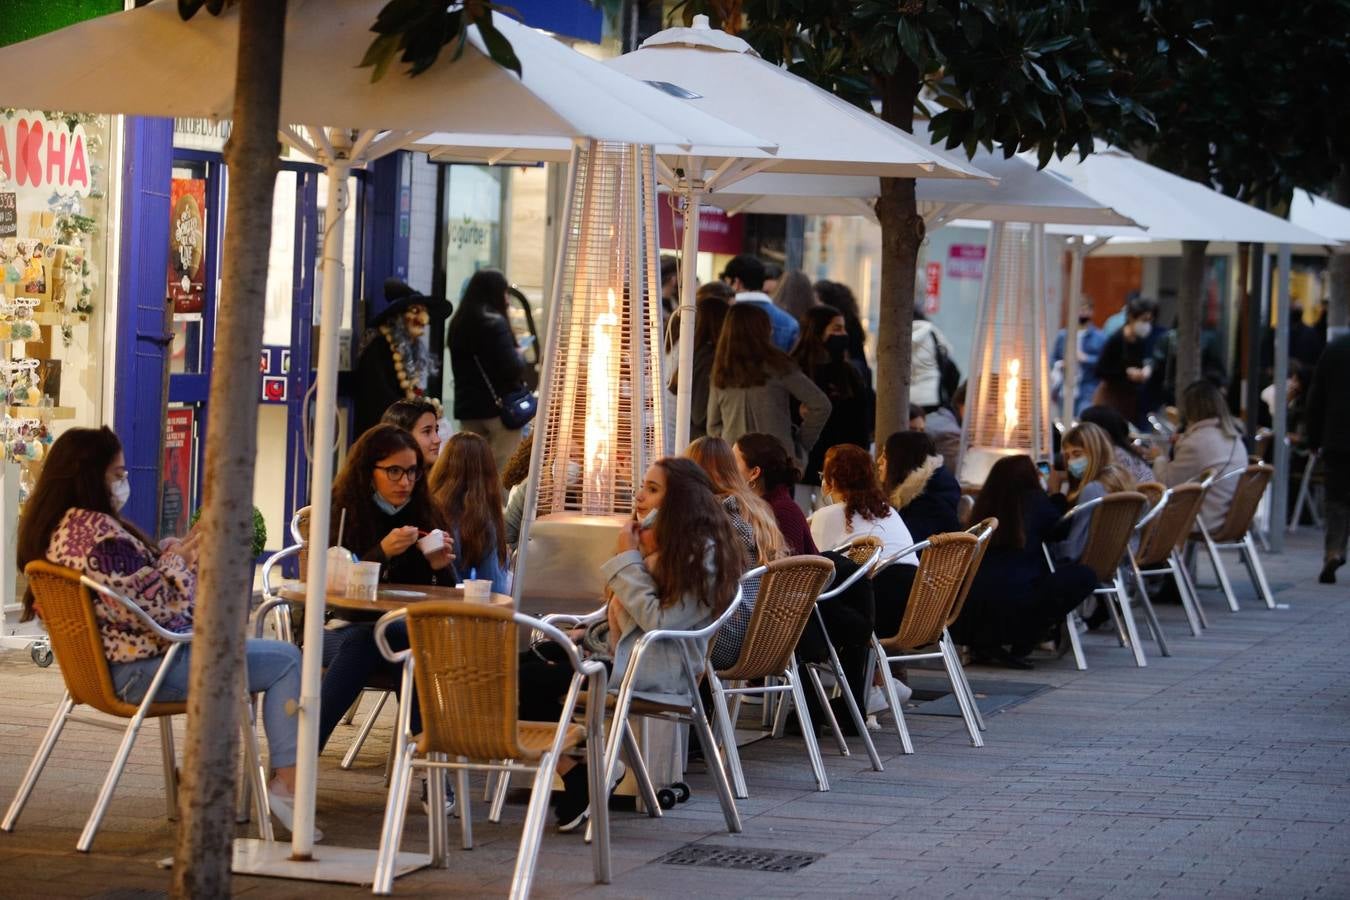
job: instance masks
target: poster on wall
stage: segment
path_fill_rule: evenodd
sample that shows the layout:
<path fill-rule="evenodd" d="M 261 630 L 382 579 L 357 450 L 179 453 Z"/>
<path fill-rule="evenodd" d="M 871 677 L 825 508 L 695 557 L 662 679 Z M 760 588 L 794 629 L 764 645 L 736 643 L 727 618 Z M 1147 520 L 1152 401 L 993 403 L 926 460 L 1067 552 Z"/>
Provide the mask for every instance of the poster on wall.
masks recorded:
<path fill-rule="evenodd" d="M 192 489 L 193 434 L 196 409 L 189 407 L 167 409 L 163 470 L 163 485 L 160 508 L 160 537 L 180 536 L 186 533 L 191 509 Z"/>
<path fill-rule="evenodd" d="M 169 263 L 167 276 L 168 292 L 175 316 L 202 313 L 204 300 L 205 184 L 204 179 L 174 178 L 171 185 L 171 218 Z"/>

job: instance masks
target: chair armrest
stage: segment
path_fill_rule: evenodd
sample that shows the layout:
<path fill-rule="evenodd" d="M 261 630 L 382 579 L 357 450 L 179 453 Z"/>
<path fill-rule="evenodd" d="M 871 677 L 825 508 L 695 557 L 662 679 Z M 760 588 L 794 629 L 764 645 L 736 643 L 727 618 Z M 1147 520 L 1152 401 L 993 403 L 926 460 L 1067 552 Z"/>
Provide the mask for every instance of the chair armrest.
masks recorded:
<path fill-rule="evenodd" d="M 262 591 L 264 595 L 270 597 L 275 595 L 271 586 L 272 572 L 276 565 L 292 556 L 297 556 L 303 548 L 303 544 L 295 544 L 284 548 L 268 557 L 262 565 L 261 574 Z"/>
<path fill-rule="evenodd" d="M 581 615 L 558 613 L 549 614 L 542 616 L 537 620 L 556 628 L 567 628 L 585 626 L 606 619 L 608 606 L 602 606 L 592 612 Z"/>
<path fill-rule="evenodd" d="M 179 633 L 168 630 L 155 621 L 147 612 L 128 598 L 110 588 L 91 579 L 82 574 L 79 579 L 84 586 L 121 606 L 132 614 L 146 627 L 163 640 L 174 643 L 186 643 L 192 641 L 193 631 Z"/>
<path fill-rule="evenodd" d="M 743 595 L 740 587 L 725 611 L 711 623 L 699 629 L 692 630 L 658 629 L 647 632 L 640 638 L 634 648 L 633 654 L 634 658 L 650 643 L 665 640 L 695 640 L 711 637 L 731 616 L 741 604 Z"/>
<path fill-rule="evenodd" d="M 859 566 L 855 572 L 838 585 L 833 587 L 829 590 L 818 595 L 817 602 L 827 601 L 837 596 L 850 587 L 863 577 L 868 575 L 877 564 L 882 552 L 883 548 L 879 546 L 864 564 Z"/>
<path fill-rule="evenodd" d="M 1136 523 L 1135 530 L 1140 531 L 1150 522 L 1159 515 L 1168 502 L 1172 494 L 1172 489 L 1168 488 L 1164 492 L 1157 504 L 1153 507 Z"/>
<path fill-rule="evenodd" d="M 1056 528 L 1063 525 L 1081 513 L 1092 510 L 1099 505 L 1105 500 L 1105 496 L 1080 504 L 1076 505 L 1068 510 L 1056 523 Z"/>
<path fill-rule="evenodd" d="M 739 584 L 743 585 L 746 581 L 763 575 L 768 569 L 768 565 L 760 565 L 745 572 L 738 580 Z"/>
<path fill-rule="evenodd" d="M 261 638 L 263 634 L 264 620 L 267 614 L 279 607 L 286 605 L 290 602 L 280 597 L 272 597 L 259 605 L 252 615 L 255 638 Z"/>
<path fill-rule="evenodd" d="M 401 663 L 409 659 L 411 650 L 394 651 L 389 645 L 387 640 L 386 631 L 393 623 L 406 619 L 407 615 L 406 608 L 385 613 L 376 623 L 373 635 L 377 647 L 386 660 L 393 663 Z"/>
<path fill-rule="evenodd" d="M 931 545 L 931 541 L 926 540 L 911 545 L 896 552 L 887 557 L 876 562 L 873 567 L 872 572 L 873 577 L 892 565 L 897 563 L 902 558 L 910 554 L 920 552 Z"/>

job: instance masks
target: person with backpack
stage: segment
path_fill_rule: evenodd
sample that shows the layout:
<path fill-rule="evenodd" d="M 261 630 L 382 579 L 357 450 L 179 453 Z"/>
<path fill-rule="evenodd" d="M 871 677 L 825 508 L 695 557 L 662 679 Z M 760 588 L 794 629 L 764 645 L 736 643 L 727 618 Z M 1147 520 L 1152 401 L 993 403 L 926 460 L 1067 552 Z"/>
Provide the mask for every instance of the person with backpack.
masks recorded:
<path fill-rule="evenodd" d="M 915 309 L 912 327 L 911 372 L 910 401 L 923 408 L 926 413 L 948 404 L 961 380 L 960 370 L 951 358 L 951 346 L 943 334 L 920 310 Z"/>

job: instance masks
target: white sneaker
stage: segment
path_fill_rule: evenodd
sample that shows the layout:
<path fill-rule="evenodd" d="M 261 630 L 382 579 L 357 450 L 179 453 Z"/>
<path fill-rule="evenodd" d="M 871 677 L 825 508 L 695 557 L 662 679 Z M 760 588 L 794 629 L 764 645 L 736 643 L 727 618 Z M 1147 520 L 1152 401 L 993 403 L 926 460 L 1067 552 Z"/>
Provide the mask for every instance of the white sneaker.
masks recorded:
<path fill-rule="evenodd" d="M 293 829 L 293 797 L 288 793 L 282 793 L 282 789 L 269 784 L 268 789 L 269 808 L 273 816 L 289 834 Z M 317 844 L 323 840 L 323 834 L 318 827 L 314 825 L 312 842 Z"/>
<path fill-rule="evenodd" d="M 885 693 L 880 685 L 874 685 L 868 691 L 866 709 L 867 714 L 875 714 L 890 711 Z M 902 681 L 892 677 L 893 684 L 897 700 L 902 705 L 912 697 L 912 689 Z"/>
<path fill-rule="evenodd" d="M 444 815 L 448 817 L 454 813 L 456 802 L 456 795 L 447 777 L 445 787 Z M 421 780 L 421 803 L 424 814 L 430 816 L 429 795 L 427 777 L 423 776 Z"/>
<path fill-rule="evenodd" d="M 912 697 L 913 693 L 912 689 L 905 683 L 899 679 L 892 676 L 891 678 L 897 698 L 897 700 L 900 704 L 904 704 Z"/>

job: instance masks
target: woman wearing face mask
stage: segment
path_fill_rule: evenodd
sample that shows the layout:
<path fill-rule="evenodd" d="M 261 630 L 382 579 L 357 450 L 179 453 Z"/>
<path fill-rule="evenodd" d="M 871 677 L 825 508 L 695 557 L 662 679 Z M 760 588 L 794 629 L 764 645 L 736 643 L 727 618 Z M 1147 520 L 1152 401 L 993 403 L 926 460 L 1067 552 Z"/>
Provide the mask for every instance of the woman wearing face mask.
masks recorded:
<path fill-rule="evenodd" d="M 1126 323 L 1106 340 L 1096 364 L 1096 373 L 1100 381 L 1091 401 L 1095 405 L 1105 405 L 1114 408 L 1128 421 L 1134 421 L 1137 415 L 1141 388 L 1152 377 L 1152 368 L 1147 349 L 1147 341 L 1153 329 L 1157 308 L 1157 301 L 1144 297 L 1132 297 L 1126 307 Z"/>
<path fill-rule="evenodd" d="M 740 544 L 706 474 L 691 459 L 663 458 L 649 467 L 635 496 L 634 519 L 621 530 L 613 557 L 601 567 L 606 586 L 609 633 L 613 659 L 610 685 L 620 685 L 637 642 L 647 632 L 659 629 L 691 630 L 706 626 L 724 611 L 736 593 L 742 563 Z M 555 721 L 562 711 L 559 701 L 573 672 L 558 656 L 528 651 L 522 655 L 519 675 L 520 717 L 523 721 Z M 688 704 L 681 647 L 665 641 L 651 645 L 644 653 L 643 665 L 636 675 L 635 697 L 648 701 Z M 587 820 L 589 803 L 586 767 L 565 756 L 557 768 L 565 789 L 554 803 L 559 832 L 573 832 Z M 698 649 L 694 665 L 701 667 L 707 648 Z"/>
<path fill-rule="evenodd" d="M 1115 462 L 1114 448 L 1108 435 L 1101 427 L 1087 422 L 1082 422 L 1065 432 L 1061 445 L 1066 472 L 1052 472 L 1051 491 L 1055 493 L 1066 486 L 1067 507 L 1084 504 L 1113 492 L 1133 490 L 1135 479 Z M 1067 537 L 1052 548 L 1057 560 L 1077 561 L 1086 547 L 1091 521 L 1091 515 L 1078 515 L 1074 519 Z"/>
<path fill-rule="evenodd" d="M 333 485 L 330 546 L 337 545 L 341 529 L 341 544 L 362 560 L 381 563 L 381 582 L 454 585 L 458 580 L 451 543 L 428 555 L 416 545 L 422 532 L 448 528 L 442 515 L 429 500 L 420 448 L 410 433 L 391 425 L 379 425 L 363 434 L 350 449 L 345 463 Z M 377 670 L 398 678 L 399 666 L 384 659 L 375 644 L 371 624 L 352 624 L 326 633 L 324 650 L 327 669 L 322 683 L 319 740 L 321 749 L 340 720 Z M 398 622 L 388 632 L 391 647 L 406 648 L 406 629 Z M 419 730 L 418 709 L 413 705 L 414 733 Z"/>
<path fill-rule="evenodd" d="M 181 632 L 192 628 L 196 598 L 198 532 L 157 546 L 119 513 L 131 494 L 123 453 L 115 433 L 105 428 L 71 428 L 54 442 L 18 525 L 17 560 L 20 572 L 30 562 L 44 559 L 75 570 L 129 598 L 165 629 Z M 248 639 L 245 646 L 247 690 L 264 695 L 263 720 L 274 777 L 268 788 L 272 811 L 285 828 L 290 828 L 295 775 L 296 719 L 286 708 L 298 701 L 300 690 L 300 653 L 293 645 L 277 641 Z M 126 703 L 141 703 L 168 646 L 133 617 L 106 603 L 95 603 L 95 612 L 115 691 Z M 179 703 L 187 698 L 191 644 L 178 652 L 159 689 L 155 699 Z M 24 598 L 24 619 L 43 615 L 30 590 Z"/>
<path fill-rule="evenodd" d="M 809 308 L 802 315 L 800 337 L 791 355 L 800 368 L 827 396 L 831 405 L 829 416 L 809 455 L 796 498 L 808 511 L 813 507 L 811 494 L 816 493 L 826 452 L 838 444 L 853 444 L 866 447 L 871 443 L 874 408 L 867 386 L 848 358 L 849 339 L 843 315 L 836 308 L 821 305 Z"/>
<path fill-rule="evenodd" d="M 403 399 L 395 402 L 386 409 L 379 423 L 393 425 L 412 434 L 420 447 L 425 464 L 429 467 L 435 464 L 442 443 L 439 430 L 440 410 L 437 404 L 430 400 L 421 397 L 412 399 Z"/>

